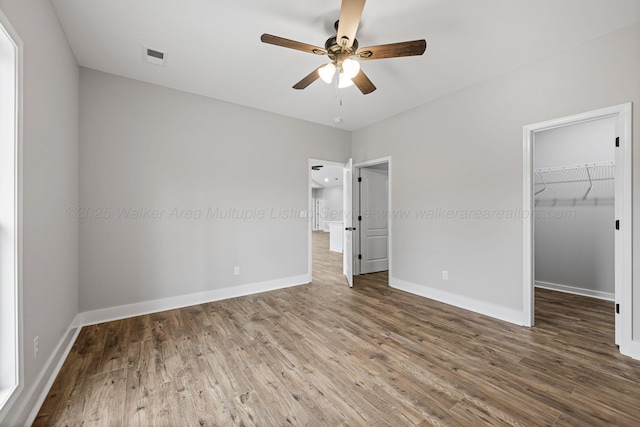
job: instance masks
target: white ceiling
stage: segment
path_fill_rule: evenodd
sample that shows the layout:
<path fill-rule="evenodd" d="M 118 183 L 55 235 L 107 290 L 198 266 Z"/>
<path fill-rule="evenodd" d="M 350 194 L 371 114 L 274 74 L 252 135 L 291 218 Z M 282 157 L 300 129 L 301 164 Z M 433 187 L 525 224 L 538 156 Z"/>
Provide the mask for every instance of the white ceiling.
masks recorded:
<path fill-rule="evenodd" d="M 365 96 L 354 87 L 340 90 L 343 106 L 338 103 L 334 88 L 319 80 L 303 91 L 294 90 L 290 87 L 326 61 L 325 57 L 261 43 L 260 34 L 267 33 L 319 46 L 333 33 L 333 23 L 339 17 L 340 0 L 51 0 L 56 10 L 79 65 L 106 72 L 343 129 L 354 130 L 424 103 L 640 21 L 640 0 L 368 0 L 357 35 L 360 47 L 426 38 L 428 46 L 424 56 L 362 62 L 363 69 L 379 90 Z M 142 45 L 167 52 L 167 64 L 164 68 L 142 62 Z M 343 118 L 341 124 L 334 124 L 335 117 Z"/>
<path fill-rule="evenodd" d="M 312 187 L 313 189 L 338 186 L 342 186 L 343 180 L 343 166 L 341 165 L 330 162 L 319 161 L 317 162 L 313 162 L 313 165 L 322 165 L 323 167 L 319 170 L 311 170 Z"/>

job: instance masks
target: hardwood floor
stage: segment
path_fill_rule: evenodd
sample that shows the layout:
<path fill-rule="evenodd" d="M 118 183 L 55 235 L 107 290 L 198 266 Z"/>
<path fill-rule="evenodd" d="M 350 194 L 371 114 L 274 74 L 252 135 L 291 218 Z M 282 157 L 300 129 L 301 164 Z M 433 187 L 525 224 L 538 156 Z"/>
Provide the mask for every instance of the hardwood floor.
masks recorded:
<path fill-rule="evenodd" d="M 640 363 L 620 355 L 614 345 L 612 303 L 543 290 L 537 291 L 536 327 L 527 329 L 388 288 L 386 272 L 356 277 L 354 288 L 350 290 L 341 275 L 341 254 L 329 253 L 327 235 L 314 233 L 314 283 L 247 297 L 215 302 L 83 328 L 37 417 L 34 425 L 177 426 L 189 425 L 326 426 L 358 426 L 599 425 L 638 426 L 640 415 Z"/>

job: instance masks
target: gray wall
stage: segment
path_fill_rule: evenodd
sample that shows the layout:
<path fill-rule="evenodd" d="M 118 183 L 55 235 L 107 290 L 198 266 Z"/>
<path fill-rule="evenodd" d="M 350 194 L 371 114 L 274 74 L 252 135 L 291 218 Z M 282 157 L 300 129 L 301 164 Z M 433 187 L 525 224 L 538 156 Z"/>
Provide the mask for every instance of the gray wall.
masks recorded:
<path fill-rule="evenodd" d="M 83 218 L 80 225 L 81 271 L 80 310 L 85 311 L 308 274 L 308 224 L 305 218 L 291 218 L 291 213 L 308 210 L 308 158 L 319 158 L 345 162 L 350 152 L 350 133 L 343 131 L 82 68 L 80 76 L 81 98 L 80 198 L 82 207 L 100 209 L 105 215 Z M 126 215 L 127 209 L 157 211 L 158 217 L 149 216 L 139 219 Z M 265 215 L 262 219 L 236 219 L 243 214 Z M 209 209 L 220 212 L 217 218 L 208 217 Z M 233 276 L 234 265 L 240 267 L 240 276 Z M 222 219 L 226 212 L 231 212 L 234 219 Z"/>
<path fill-rule="evenodd" d="M 50 2 L 38 0 L 12 1 L 0 0 L 0 7 L 10 21 L 24 43 L 23 85 L 23 303 L 24 341 L 23 345 L 25 386 L 20 399 L 29 391 L 78 311 L 78 220 L 64 216 L 68 207 L 78 205 L 78 129 L 79 101 L 78 68 Z M 33 358 L 33 338 L 39 336 L 39 357 Z"/>
<path fill-rule="evenodd" d="M 343 198 L 343 190 L 342 186 L 334 186 L 316 190 L 317 197 L 325 199 L 325 206 L 322 214 L 326 222 L 327 221 L 342 221 L 344 213 L 343 208 L 344 201 Z"/>
<path fill-rule="evenodd" d="M 640 102 L 638 79 L 640 73 L 640 24 L 622 30 L 455 93 L 353 133 L 353 156 L 355 162 L 392 155 L 392 206 L 395 211 L 435 210 L 439 208 L 465 211 L 480 209 L 498 212 L 512 211 L 522 206 L 523 149 L 522 145 L 524 125 L 631 101 Z M 394 219 L 392 243 L 393 277 L 425 287 L 523 311 L 523 232 L 521 219 L 461 219 Z M 640 225 L 640 186 L 634 186 L 635 222 Z M 634 308 L 640 313 L 640 275 L 635 274 Z M 640 227 L 636 225 L 634 243 L 636 254 L 640 249 Z M 634 129 L 640 129 L 639 108 L 634 108 Z M 640 150 L 634 150 L 634 167 L 640 171 Z M 449 270 L 449 281 L 443 281 L 440 274 L 443 269 Z M 640 314 L 634 317 L 635 331 L 640 331 Z M 634 268 L 640 272 L 640 257 L 635 257 Z"/>
<path fill-rule="evenodd" d="M 589 184 L 571 183 L 549 185 L 547 190 L 536 196 L 537 203 L 535 221 L 535 280 L 553 284 L 569 286 L 586 290 L 614 294 L 614 181 L 596 181 L 586 198 L 582 201 Z M 534 145 L 534 168 L 545 168 L 608 161 L 613 161 L 615 157 L 615 119 L 609 118 L 540 132 L 536 134 Z"/>

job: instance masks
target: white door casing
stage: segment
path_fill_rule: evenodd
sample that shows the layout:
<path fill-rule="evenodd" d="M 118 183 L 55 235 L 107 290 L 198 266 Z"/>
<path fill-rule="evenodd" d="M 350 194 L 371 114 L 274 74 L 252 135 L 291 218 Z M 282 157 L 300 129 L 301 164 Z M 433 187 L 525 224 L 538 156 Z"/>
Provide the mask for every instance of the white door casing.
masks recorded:
<path fill-rule="evenodd" d="M 362 257 L 360 264 L 360 273 L 364 274 L 388 270 L 388 170 L 368 168 L 360 168 L 359 197 L 360 205 L 358 225 L 360 229 L 360 253 Z"/>

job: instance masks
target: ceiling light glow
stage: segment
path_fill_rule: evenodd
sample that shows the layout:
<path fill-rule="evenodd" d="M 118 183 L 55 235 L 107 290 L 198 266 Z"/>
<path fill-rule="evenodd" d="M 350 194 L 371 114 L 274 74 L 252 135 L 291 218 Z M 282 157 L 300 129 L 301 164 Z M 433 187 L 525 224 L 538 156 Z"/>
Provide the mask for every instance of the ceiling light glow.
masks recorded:
<path fill-rule="evenodd" d="M 342 63 L 342 72 L 350 79 L 354 78 L 359 72 L 360 70 L 360 65 L 358 61 L 351 59 L 347 58 L 349 59 L 345 59 Z"/>
<path fill-rule="evenodd" d="M 340 89 L 349 87 L 353 85 L 353 81 L 344 73 L 340 73 L 339 76 L 338 88 L 340 88 Z"/>
<path fill-rule="evenodd" d="M 328 63 L 328 64 L 322 67 L 318 70 L 320 77 L 323 81 L 327 83 L 331 83 L 332 80 L 335 73 L 336 69 L 335 65 L 332 63 Z"/>

